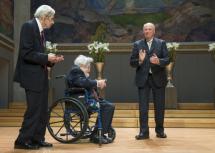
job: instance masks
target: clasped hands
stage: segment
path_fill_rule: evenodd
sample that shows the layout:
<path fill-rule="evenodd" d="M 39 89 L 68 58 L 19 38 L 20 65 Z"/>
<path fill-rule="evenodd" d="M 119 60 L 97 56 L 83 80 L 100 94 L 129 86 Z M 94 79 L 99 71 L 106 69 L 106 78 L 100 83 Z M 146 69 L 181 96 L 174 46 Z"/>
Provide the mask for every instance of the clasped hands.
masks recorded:
<path fill-rule="evenodd" d="M 106 86 L 106 79 L 102 79 L 100 80 L 96 80 L 97 82 L 97 87 L 101 89 L 105 88 Z"/>
<path fill-rule="evenodd" d="M 150 62 L 153 64 L 159 65 L 160 64 L 160 60 L 159 59 L 155 53 L 153 53 L 153 54 L 150 58 Z M 142 48 L 139 52 L 139 63 L 142 64 L 145 58 L 146 54 L 146 50 L 142 50 Z"/>
<path fill-rule="evenodd" d="M 48 61 L 52 63 L 56 63 L 60 62 L 64 60 L 64 56 L 62 55 L 58 55 L 51 53 L 49 53 L 48 56 Z"/>

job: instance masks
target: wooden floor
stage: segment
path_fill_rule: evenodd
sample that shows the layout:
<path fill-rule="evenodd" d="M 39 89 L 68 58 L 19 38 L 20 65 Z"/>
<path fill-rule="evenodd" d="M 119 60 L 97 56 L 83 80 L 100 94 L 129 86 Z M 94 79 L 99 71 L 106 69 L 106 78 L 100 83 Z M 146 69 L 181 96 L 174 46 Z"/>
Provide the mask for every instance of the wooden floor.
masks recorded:
<path fill-rule="evenodd" d="M 138 141 L 133 138 L 138 132 L 137 128 L 116 128 L 117 136 L 115 140 L 112 144 L 103 145 L 100 149 L 97 144 L 89 143 L 88 139 L 74 144 L 62 144 L 58 142 L 51 137 L 47 131 L 46 140 L 54 144 L 54 148 L 43 148 L 39 150 L 33 151 L 35 150 L 22 150 L 13 148 L 14 144 L 14 140 L 16 139 L 18 133 L 19 127 L 0 127 L 1 134 L 0 135 L 0 152 L 3 153 L 107 153 L 105 152 L 114 153 L 215 153 L 215 129 L 207 128 L 166 128 L 166 132 L 169 138 L 165 139 L 159 139 L 155 137 L 154 129 L 152 127 L 150 130 L 150 140 L 140 140 Z"/>

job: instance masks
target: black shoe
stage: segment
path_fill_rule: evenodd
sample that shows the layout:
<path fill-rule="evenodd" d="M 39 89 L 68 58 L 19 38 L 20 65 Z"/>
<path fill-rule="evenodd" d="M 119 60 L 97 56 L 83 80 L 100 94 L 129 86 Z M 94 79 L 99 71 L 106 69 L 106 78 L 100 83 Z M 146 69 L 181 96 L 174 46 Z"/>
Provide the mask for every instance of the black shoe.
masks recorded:
<path fill-rule="evenodd" d="M 52 147 L 54 146 L 50 143 L 43 141 L 34 141 L 32 142 L 40 147 Z"/>
<path fill-rule="evenodd" d="M 155 135 L 159 138 L 167 138 L 167 136 L 163 131 L 162 133 L 158 133 Z"/>
<path fill-rule="evenodd" d="M 145 134 L 141 133 L 140 134 L 135 136 L 136 140 L 138 140 L 149 139 L 149 134 Z"/>
<path fill-rule="evenodd" d="M 109 142 L 107 143 L 112 143 L 113 141 L 114 140 L 105 135 L 103 135 L 104 139 L 105 139 Z"/>
<path fill-rule="evenodd" d="M 95 137 L 90 137 L 90 142 L 92 142 L 98 144 L 99 142 L 99 137 L 97 136 L 93 136 Z M 103 137 L 101 137 L 101 144 L 108 144 L 109 143 L 108 140 Z"/>
<path fill-rule="evenodd" d="M 39 149 L 39 146 L 36 144 L 26 142 L 20 143 L 22 142 L 18 142 L 16 141 L 14 145 L 14 149 L 24 149 L 37 150 Z"/>

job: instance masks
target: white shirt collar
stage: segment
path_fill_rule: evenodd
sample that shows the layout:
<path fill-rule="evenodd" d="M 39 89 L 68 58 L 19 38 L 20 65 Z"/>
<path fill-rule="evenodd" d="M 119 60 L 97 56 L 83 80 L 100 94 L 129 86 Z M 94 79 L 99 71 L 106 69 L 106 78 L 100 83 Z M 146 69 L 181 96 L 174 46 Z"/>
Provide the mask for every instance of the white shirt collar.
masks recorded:
<path fill-rule="evenodd" d="M 39 28 L 39 29 L 40 34 L 43 30 L 42 26 L 38 18 L 35 18 Z"/>
<path fill-rule="evenodd" d="M 153 37 L 151 40 L 147 41 L 147 43 L 152 43 L 153 39 Z"/>
<path fill-rule="evenodd" d="M 152 46 L 153 37 L 151 40 L 147 41 L 147 44 L 150 51 L 151 48 L 151 44 Z"/>

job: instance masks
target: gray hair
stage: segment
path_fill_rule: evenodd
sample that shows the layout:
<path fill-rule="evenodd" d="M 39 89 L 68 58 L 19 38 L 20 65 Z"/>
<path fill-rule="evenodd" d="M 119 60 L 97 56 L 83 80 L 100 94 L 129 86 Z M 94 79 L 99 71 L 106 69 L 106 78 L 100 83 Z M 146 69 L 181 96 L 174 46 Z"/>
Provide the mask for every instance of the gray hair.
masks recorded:
<path fill-rule="evenodd" d="M 155 31 L 155 25 L 153 23 L 147 22 L 149 23 L 145 23 L 143 26 L 143 28 L 148 27 L 152 27 Z"/>
<path fill-rule="evenodd" d="M 80 67 L 80 66 L 84 65 L 82 66 L 89 66 L 93 61 L 94 60 L 90 57 L 84 56 L 85 55 L 80 55 L 75 59 L 74 63 L 75 65 Z"/>
<path fill-rule="evenodd" d="M 48 5 L 40 5 L 42 6 L 38 7 L 34 15 L 35 18 L 47 17 L 51 17 L 55 15 L 55 10 L 51 7 Z"/>

